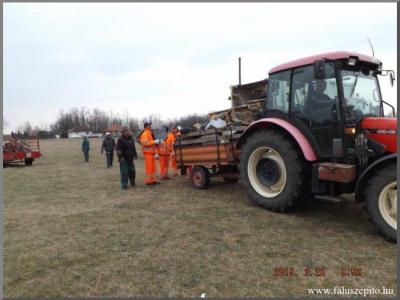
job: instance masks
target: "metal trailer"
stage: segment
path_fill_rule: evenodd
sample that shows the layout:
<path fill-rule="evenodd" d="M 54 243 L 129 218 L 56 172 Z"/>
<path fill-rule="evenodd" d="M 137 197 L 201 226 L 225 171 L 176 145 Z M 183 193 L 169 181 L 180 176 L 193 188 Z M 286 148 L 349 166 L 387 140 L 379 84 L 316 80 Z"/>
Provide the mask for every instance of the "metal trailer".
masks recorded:
<path fill-rule="evenodd" d="M 181 136 L 178 137 L 175 143 L 174 147 L 176 159 L 182 175 L 186 175 L 190 180 L 193 186 L 198 189 L 206 189 L 209 185 L 211 177 L 221 177 L 227 182 L 237 182 L 239 179 L 239 174 L 238 167 L 240 151 L 236 149 L 236 136 L 232 132 L 228 140 L 221 137 L 217 129 L 216 128 L 213 137 L 215 141 L 198 144 L 185 144 Z"/>
<path fill-rule="evenodd" d="M 41 157 L 39 138 L 26 138 L 24 139 L 11 141 L 7 141 L 3 143 L 3 167 L 5 167 L 9 164 L 14 163 L 19 163 L 24 162 L 28 166 L 32 165 L 34 160 Z"/>

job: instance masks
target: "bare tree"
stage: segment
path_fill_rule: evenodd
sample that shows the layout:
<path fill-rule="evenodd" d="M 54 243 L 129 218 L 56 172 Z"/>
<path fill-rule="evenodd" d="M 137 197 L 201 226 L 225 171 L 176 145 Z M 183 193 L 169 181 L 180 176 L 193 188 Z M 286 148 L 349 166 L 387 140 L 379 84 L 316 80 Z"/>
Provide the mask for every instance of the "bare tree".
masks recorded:
<path fill-rule="evenodd" d="M 142 119 L 141 126 L 142 129 L 145 122 L 151 122 L 153 128 L 159 128 L 164 125 L 164 123 L 161 118 L 161 116 L 157 114 L 152 114 L 147 117 Z"/>

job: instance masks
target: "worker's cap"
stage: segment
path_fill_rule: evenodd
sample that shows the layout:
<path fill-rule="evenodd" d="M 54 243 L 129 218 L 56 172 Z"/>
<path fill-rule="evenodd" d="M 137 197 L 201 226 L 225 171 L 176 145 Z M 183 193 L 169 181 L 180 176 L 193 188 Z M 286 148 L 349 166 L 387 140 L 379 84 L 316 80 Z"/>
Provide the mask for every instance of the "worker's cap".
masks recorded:
<path fill-rule="evenodd" d="M 151 125 L 153 123 L 149 122 L 144 122 L 144 127 L 147 127 Z"/>
<path fill-rule="evenodd" d="M 111 135 L 111 133 L 110 132 L 106 132 L 106 135 Z"/>
<path fill-rule="evenodd" d="M 128 127 L 125 126 L 121 128 L 121 133 L 122 133 L 128 130 Z"/>

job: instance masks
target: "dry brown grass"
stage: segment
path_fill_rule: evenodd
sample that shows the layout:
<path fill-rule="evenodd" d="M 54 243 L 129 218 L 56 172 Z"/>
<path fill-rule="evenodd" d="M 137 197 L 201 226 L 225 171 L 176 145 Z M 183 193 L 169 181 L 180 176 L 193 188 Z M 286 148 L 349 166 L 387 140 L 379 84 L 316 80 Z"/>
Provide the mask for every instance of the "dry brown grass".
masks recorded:
<path fill-rule="evenodd" d="M 6 297 L 31 296 L 148 296 L 191 297 L 206 293 L 208 297 L 237 296 L 292 296 L 301 297 L 308 296 L 305 288 L 344 286 L 348 288 L 383 287 L 396 288 L 396 246 L 384 240 L 364 215 L 361 208 L 348 201 L 333 203 L 311 200 L 304 203 L 296 210 L 288 214 L 277 214 L 250 205 L 240 184 L 226 184 L 219 180 L 214 180 L 209 190 L 201 191 L 193 189 L 184 177 L 179 177 L 152 188 L 143 185 L 143 165 L 141 157 L 137 162 L 138 186 L 126 192 L 121 191 L 119 185 L 118 164 L 111 169 L 105 169 L 105 158 L 99 154 L 100 140 L 91 140 L 91 161 L 85 165 L 77 140 L 42 140 L 43 158 L 34 162 L 33 167 L 11 167 L 4 169 L 4 289 Z M 303 266 L 326 266 L 327 276 L 319 278 L 303 277 Z M 281 265 L 296 268 L 298 276 L 291 278 L 274 278 L 274 268 Z M 363 277 L 340 277 L 340 267 L 359 266 L 363 268 Z"/>

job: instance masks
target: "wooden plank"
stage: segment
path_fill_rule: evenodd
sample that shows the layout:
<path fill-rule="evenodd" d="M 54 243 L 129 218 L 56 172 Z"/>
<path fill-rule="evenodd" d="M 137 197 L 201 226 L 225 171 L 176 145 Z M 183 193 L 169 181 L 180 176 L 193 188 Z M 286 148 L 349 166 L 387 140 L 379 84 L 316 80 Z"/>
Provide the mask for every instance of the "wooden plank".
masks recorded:
<path fill-rule="evenodd" d="M 187 161 L 209 161 L 217 162 L 218 158 L 218 157 L 216 153 L 211 153 L 207 154 L 203 154 L 189 155 L 184 155 L 182 158 L 183 161 L 186 165 Z M 220 154 L 220 161 L 227 161 L 228 159 L 226 153 L 224 154 Z"/>
<path fill-rule="evenodd" d="M 186 147 L 182 148 L 182 153 L 185 154 L 208 153 L 213 152 L 217 152 L 217 147 L 214 143 L 214 145 L 202 145 L 198 146 Z M 225 152 L 227 151 L 227 147 L 224 145 L 220 145 L 219 148 L 220 152 Z"/>

